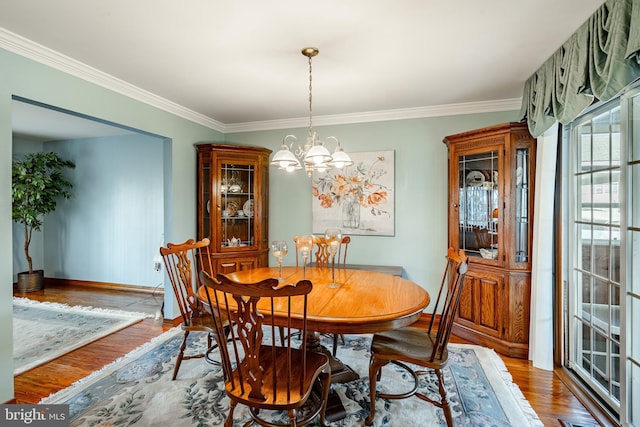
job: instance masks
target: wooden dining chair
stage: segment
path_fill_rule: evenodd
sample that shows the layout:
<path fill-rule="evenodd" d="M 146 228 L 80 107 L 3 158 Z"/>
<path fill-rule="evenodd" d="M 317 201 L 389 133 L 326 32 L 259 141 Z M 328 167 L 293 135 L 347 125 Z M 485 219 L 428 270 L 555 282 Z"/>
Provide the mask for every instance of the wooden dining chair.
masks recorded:
<path fill-rule="evenodd" d="M 447 425 L 453 427 L 453 420 L 449 403 L 447 398 L 442 371 L 448 360 L 448 344 L 454 319 L 458 307 L 468 265 L 468 258 L 462 249 L 458 251 L 448 248 L 447 263 L 434 309 L 427 330 L 409 327 L 374 334 L 371 346 L 371 358 L 369 368 L 370 394 L 370 413 L 365 421 L 365 425 L 372 425 L 375 415 L 376 396 L 386 399 L 403 399 L 414 395 L 443 409 Z M 407 371 L 414 381 L 412 389 L 408 392 L 397 394 L 381 393 L 376 391 L 376 382 L 381 379 L 382 369 L 389 362 Z M 414 364 L 434 371 L 437 378 L 440 397 L 439 401 L 417 392 L 419 384 L 418 375 L 424 372 L 416 372 L 405 363 Z M 439 320 L 436 325 L 435 318 L 439 313 Z"/>
<path fill-rule="evenodd" d="M 314 261 L 316 266 L 321 267 L 331 267 L 333 261 L 329 247 L 324 237 L 325 236 L 314 236 L 314 241 L 316 248 L 314 255 Z M 350 236 L 343 236 L 342 240 L 338 246 L 335 258 L 336 268 L 345 268 L 348 248 L 350 241 Z"/>
<path fill-rule="evenodd" d="M 329 246 L 323 236 L 313 236 L 316 249 L 314 256 L 315 256 L 315 265 L 318 267 L 331 268 L 333 262 Z M 343 236 L 342 240 L 338 246 L 335 257 L 335 264 L 336 268 L 345 268 L 348 248 L 350 241 L 350 236 Z M 338 340 L 341 339 L 342 343 L 345 344 L 344 336 L 340 334 L 332 334 L 333 344 L 332 353 L 335 358 L 338 346 Z"/>
<path fill-rule="evenodd" d="M 282 346 L 276 336 L 276 326 L 283 325 L 291 331 L 292 325 L 292 307 L 304 313 L 296 327 L 302 326 L 301 332 L 306 335 L 307 297 L 312 289 L 312 282 L 303 279 L 295 284 L 280 284 L 276 278 L 266 279 L 256 283 L 239 283 L 220 273 L 214 279 L 205 271 L 200 271 L 201 280 L 206 287 L 208 303 L 211 308 L 211 315 L 218 332 L 217 337 L 223 337 L 226 318 L 236 326 L 230 330 L 230 341 L 219 340 L 220 354 L 223 368 L 226 394 L 232 402 L 224 426 L 232 427 L 235 406 L 239 403 L 248 406 L 252 420 L 263 426 L 275 426 L 280 425 L 303 426 L 320 416 L 320 425 L 325 426 L 325 411 L 330 387 L 331 373 L 328 356 L 320 352 L 307 351 L 306 340 L 302 340 L 301 347 L 297 348 L 289 335 Z M 271 419 L 266 418 L 271 411 L 287 411 L 289 424 L 278 424 L 276 415 Z"/>
<path fill-rule="evenodd" d="M 314 253 L 313 248 L 315 245 L 315 236 L 311 235 L 301 236 L 303 235 L 296 235 L 293 239 L 294 243 L 296 260 L 296 267 L 302 266 L 306 268 L 313 263 Z M 305 261 L 303 253 L 300 249 L 299 244 L 299 240 L 307 236 L 311 238 L 311 243 L 307 257 Z M 286 337 L 285 327 L 281 326 L 280 325 L 279 330 L 282 341 L 282 345 L 284 345 L 284 340 Z M 297 337 L 303 339 L 299 331 L 293 333 L 292 337 Z"/>
<path fill-rule="evenodd" d="M 161 247 L 160 252 L 179 307 L 182 319 L 181 327 L 184 332 L 183 339 L 180 347 L 173 374 L 172 380 L 175 380 L 183 360 L 206 357 L 210 361 L 208 354 L 214 347 L 213 336 L 215 329 L 210 315 L 203 307 L 197 296 L 197 290 L 199 286 L 198 268 L 200 259 L 209 260 L 208 254 L 209 240 L 205 239 L 196 242 L 192 238 L 181 244 L 168 243 L 166 247 Z M 191 332 L 206 333 L 208 342 L 207 352 L 185 355 L 187 339 Z"/>

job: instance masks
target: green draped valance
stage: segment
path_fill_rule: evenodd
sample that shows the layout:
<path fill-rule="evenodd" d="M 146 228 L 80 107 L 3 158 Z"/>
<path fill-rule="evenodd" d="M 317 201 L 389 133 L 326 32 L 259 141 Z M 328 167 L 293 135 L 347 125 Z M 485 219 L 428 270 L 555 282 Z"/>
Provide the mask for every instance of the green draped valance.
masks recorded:
<path fill-rule="evenodd" d="M 626 86 L 640 76 L 640 0 L 608 0 L 525 82 L 522 104 L 521 117 L 526 118 L 530 132 L 535 137 L 540 136 L 557 121 L 563 124 L 568 124 L 596 99 L 603 101 L 613 98 Z"/>

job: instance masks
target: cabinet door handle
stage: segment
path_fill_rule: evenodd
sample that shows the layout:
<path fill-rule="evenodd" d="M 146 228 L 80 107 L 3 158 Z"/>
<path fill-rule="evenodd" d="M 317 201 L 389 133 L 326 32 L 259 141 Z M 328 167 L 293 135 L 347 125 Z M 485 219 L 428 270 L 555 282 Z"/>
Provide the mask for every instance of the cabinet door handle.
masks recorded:
<path fill-rule="evenodd" d="M 454 203 L 453 206 L 456 210 L 458 208 L 461 206 L 458 204 Z"/>

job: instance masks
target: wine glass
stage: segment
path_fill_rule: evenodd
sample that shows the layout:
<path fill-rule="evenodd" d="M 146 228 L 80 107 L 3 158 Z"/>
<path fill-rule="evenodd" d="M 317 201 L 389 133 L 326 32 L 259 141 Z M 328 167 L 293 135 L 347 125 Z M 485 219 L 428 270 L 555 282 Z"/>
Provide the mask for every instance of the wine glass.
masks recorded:
<path fill-rule="evenodd" d="M 271 253 L 278 259 L 279 273 L 278 281 L 283 282 L 284 280 L 282 277 L 282 264 L 283 258 L 288 252 L 288 246 L 286 241 L 278 240 L 274 240 L 271 245 Z"/>
<path fill-rule="evenodd" d="M 312 235 L 304 235 L 302 236 L 298 236 L 296 244 L 298 251 L 302 252 L 303 264 L 303 278 L 306 278 L 306 268 L 307 260 L 312 249 L 314 241 Z"/>
<path fill-rule="evenodd" d="M 332 283 L 328 284 L 330 288 L 337 288 L 341 286 L 335 282 L 335 257 L 338 247 L 341 243 L 342 239 L 342 233 L 340 229 L 336 228 L 329 228 L 325 230 L 325 241 L 329 248 L 330 253 L 332 257 Z"/>

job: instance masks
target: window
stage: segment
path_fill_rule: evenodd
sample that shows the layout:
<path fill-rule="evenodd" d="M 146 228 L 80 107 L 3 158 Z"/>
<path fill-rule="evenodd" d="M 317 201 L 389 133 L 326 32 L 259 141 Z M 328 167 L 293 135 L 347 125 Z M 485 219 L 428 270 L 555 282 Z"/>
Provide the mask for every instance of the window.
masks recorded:
<path fill-rule="evenodd" d="M 567 181 L 571 201 L 567 213 L 569 236 L 567 249 L 566 276 L 568 284 L 567 305 L 569 313 L 567 366 L 579 377 L 589 390 L 609 411 L 618 414 L 622 424 L 640 423 L 640 333 L 640 329 L 633 330 L 633 325 L 640 325 L 640 89 L 634 89 L 576 119 L 569 127 L 569 174 Z"/>
<path fill-rule="evenodd" d="M 628 121 L 628 125 L 625 129 L 628 139 L 627 143 L 626 176 L 627 189 L 625 194 L 628 201 L 625 232 L 623 241 L 626 241 L 624 256 L 622 263 L 625 267 L 624 272 L 627 284 L 624 289 L 624 314 L 625 336 L 623 342 L 625 361 L 622 367 L 623 377 L 626 381 L 626 386 L 623 390 L 622 399 L 627 404 L 622 406 L 624 410 L 623 418 L 628 424 L 639 425 L 640 421 L 640 253 L 640 89 L 636 89 L 627 96 L 623 107 L 624 117 Z"/>

